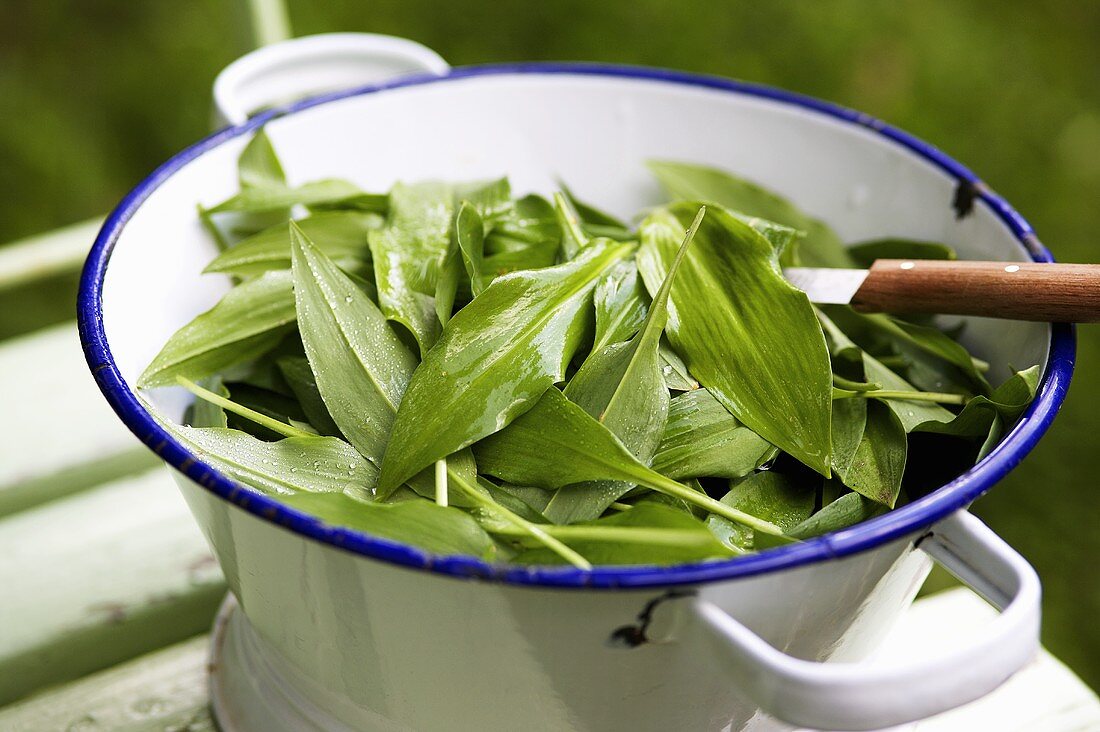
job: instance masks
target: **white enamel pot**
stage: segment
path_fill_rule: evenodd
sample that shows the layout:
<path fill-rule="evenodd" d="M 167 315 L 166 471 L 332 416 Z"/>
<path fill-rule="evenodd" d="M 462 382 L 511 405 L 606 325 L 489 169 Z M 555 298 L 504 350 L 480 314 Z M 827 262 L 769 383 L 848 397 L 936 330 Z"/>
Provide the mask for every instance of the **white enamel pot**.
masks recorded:
<path fill-rule="evenodd" d="M 868 730 L 919 719 L 981 697 L 1026 663 L 1038 647 L 1040 583 L 1025 561 L 964 509 L 1022 459 L 1049 425 L 1065 394 L 1072 369 L 1075 339 L 1070 326 L 969 320 L 964 340 L 1003 377 L 1006 364 L 1045 364 L 1038 397 L 1000 445 L 970 471 L 908 506 L 833 535 L 728 561 L 660 568 L 532 568 L 490 565 L 471 558 L 430 556 L 416 549 L 325 525 L 236 484 L 206 465 L 159 427 L 136 398 L 131 384 L 172 332 L 214 302 L 230 283 L 199 272 L 215 251 L 195 216 L 195 203 L 211 204 L 236 192 L 236 157 L 254 130 L 264 125 L 294 183 L 322 177 L 346 177 L 368 190 L 385 190 L 397 180 L 510 177 L 514 190 L 548 193 L 563 179 L 583 198 L 624 217 L 662 198 L 643 162 L 650 157 L 694 161 L 732 170 L 783 193 L 851 241 L 888 235 L 945 241 L 965 258 L 1051 261 L 1026 222 L 963 167 L 921 141 L 862 114 L 779 90 L 662 70 L 603 66 L 529 64 L 448 70 L 426 55 L 414 63 L 390 46 L 392 71 L 429 73 L 275 108 L 244 121 L 243 106 L 226 105 L 222 115 L 236 123 L 175 156 L 132 191 L 109 218 L 91 252 L 81 285 L 80 328 L 90 366 L 105 395 L 126 424 L 172 467 L 240 605 L 223 656 L 235 675 L 215 690 L 215 708 L 229 730 L 732 730 L 784 722 L 823 729 Z M 864 661 L 912 600 L 934 559 L 1003 611 L 982 634 L 942 655 L 887 665 Z M 178 419 L 189 396 L 169 391 L 153 395 L 159 409 Z"/>

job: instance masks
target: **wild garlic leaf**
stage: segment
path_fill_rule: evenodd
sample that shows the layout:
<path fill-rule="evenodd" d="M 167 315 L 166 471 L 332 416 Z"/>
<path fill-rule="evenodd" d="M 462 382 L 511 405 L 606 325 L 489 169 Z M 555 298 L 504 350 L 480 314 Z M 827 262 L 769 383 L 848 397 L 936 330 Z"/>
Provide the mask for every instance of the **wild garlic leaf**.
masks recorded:
<path fill-rule="evenodd" d="M 535 406 L 517 418 L 506 428 L 478 442 L 474 447 L 479 468 L 485 473 L 511 483 L 555 489 L 583 482 L 612 480 L 638 484 L 773 534 L 781 533 L 778 527 L 745 514 L 656 472 L 637 460 L 613 433 L 554 387 L 549 387 Z"/>
<path fill-rule="evenodd" d="M 788 536 L 797 539 L 807 539 L 843 529 L 882 514 L 887 510 L 884 505 L 853 492 L 844 495 L 825 506 L 816 513 L 787 532 Z"/>
<path fill-rule="evenodd" d="M 242 189 L 255 188 L 281 188 L 286 186 L 286 177 L 283 167 L 265 130 L 260 129 L 244 148 L 238 159 L 238 170 L 239 184 Z"/>
<path fill-rule="evenodd" d="M 291 222 L 294 289 L 303 343 L 321 395 L 335 423 L 356 449 L 376 466 L 381 464 L 398 406 L 416 364 L 416 358 L 405 346 L 374 303 Z"/>
<path fill-rule="evenodd" d="M 903 425 L 888 405 L 876 400 L 869 400 L 866 409 L 866 420 L 863 434 L 851 459 L 843 472 L 838 468 L 838 476 L 844 484 L 856 492 L 888 507 L 893 507 L 899 494 L 907 456 L 907 438 Z"/>
<path fill-rule="evenodd" d="M 307 416 L 295 399 L 271 390 L 244 383 L 227 383 L 228 398 L 235 403 L 260 414 L 270 417 L 283 424 L 299 425 L 308 424 Z M 262 439 L 277 440 L 284 436 L 237 414 L 230 413 L 227 417 L 227 427 L 242 430 Z M 304 431 L 317 434 L 317 431 L 310 426 Z"/>
<path fill-rule="evenodd" d="M 286 334 L 292 330 L 296 319 L 292 278 L 289 272 L 272 272 L 234 287 L 214 307 L 197 317 L 174 334 L 139 378 L 138 387 L 145 388 L 174 385 L 177 375 L 199 381 L 226 368 L 258 357 L 275 347 Z"/>
<path fill-rule="evenodd" d="M 422 358 L 434 344 L 442 328 L 435 303 L 441 268 L 450 250 L 450 230 L 453 213 L 453 187 L 436 181 L 412 185 L 396 184 L 390 194 L 390 209 L 385 228 L 370 232 L 369 239 L 381 309 L 386 317 L 403 325 L 416 339 Z"/>
<path fill-rule="evenodd" d="M 322 212 L 299 220 L 297 224 L 322 252 L 345 268 L 357 268 L 370 262 L 370 252 L 367 246 L 367 232 L 380 227 L 383 219 L 376 214 L 344 211 Z M 268 271 L 291 269 L 291 246 L 289 229 L 285 221 L 241 241 L 222 253 L 207 265 L 203 272 L 231 274 L 242 277 L 253 277 Z"/>
<path fill-rule="evenodd" d="M 188 413 L 184 420 L 186 424 L 192 427 L 214 427 L 227 428 L 228 424 L 226 411 L 219 405 L 203 399 L 198 399 L 188 408 Z M 200 386 L 225 398 L 229 398 L 229 391 L 225 386 L 221 376 L 215 375 L 203 380 Z"/>
<path fill-rule="evenodd" d="M 277 366 L 301 406 L 309 422 L 320 434 L 343 438 L 344 436 L 329 413 L 318 388 L 316 379 L 306 356 L 284 356 L 277 359 Z"/>
<path fill-rule="evenodd" d="M 638 274 L 637 267 L 633 260 L 625 260 L 614 265 L 598 282 L 594 291 L 595 321 L 595 334 L 592 352 L 598 352 L 608 345 L 628 341 L 641 327 L 647 315 L 649 296 Z"/>
<path fill-rule="evenodd" d="M 309 182 L 297 187 L 281 186 L 270 186 L 242 189 L 238 194 L 207 210 L 208 214 L 237 213 L 262 213 L 281 210 L 297 205 L 309 207 L 323 205 L 332 206 L 351 199 L 359 201 L 358 210 L 367 210 L 383 214 L 386 209 L 386 198 L 382 196 L 371 196 L 372 205 L 367 206 L 365 194 L 356 186 L 348 181 L 340 179 L 325 179 Z"/>
<path fill-rule="evenodd" d="M 589 244 L 590 239 L 581 226 L 579 215 L 564 194 L 558 192 L 554 197 L 554 205 L 555 215 L 561 230 L 560 242 L 562 259 L 567 261 L 572 259 Z"/>
<path fill-rule="evenodd" d="M 662 334 L 668 319 L 669 292 L 684 255 L 705 213 L 701 208 L 685 237 L 659 291 L 655 294 L 640 332 L 628 342 L 613 343 L 591 353 L 563 391 L 566 396 L 603 424 L 644 464 L 648 464 L 661 438 L 669 408 L 669 392 L 665 385 L 659 351 Z M 545 509 L 544 514 L 557 524 L 598 518 L 614 500 L 632 488 L 633 483 L 603 481 L 600 487 L 581 485 L 559 490 Z"/>
<path fill-rule="evenodd" d="M 914 386 L 859 347 L 826 315 L 819 311 L 818 315 L 834 360 L 842 359 L 847 362 L 854 371 L 851 375 L 880 385 L 884 390 L 897 391 L 919 391 Z M 933 402 L 897 399 L 883 400 L 895 413 L 908 433 L 921 423 L 933 421 L 940 422 L 950 421 L 955 416 L 942 406 Z M 839 426 L 838 420 L 845 417 L 856 420 L 861 423 L 865 421 L 860 415 L 865 414 L 866 406 L 844 404 L 848 402 L 862 402 L 862 399 L 835 400 L 833 406 L 834 411 L 840 410 L 841 417 L 834 416 L 834 451 L 840 453 L 840 457 L 834 456 L 834 464 L 845 464 L 844 457 L 854 453 L 854 444 L 850 441 L 857 427 L 851 422 Z M 846 430 L 838 436 L 835 430 L 837 425 Z M 862 435 L 862 425 L 858 431 Z"/>
<path fill-rule="evenodd" d="M 884 238 L 855 243 L 849 246 L 848 252 L 859 267 L 870 267 L 877 259 L 913 259 L 936 260 L 955 260 L 958 256 L 953 248 L 938 242 L 892 238 Z"/>
<path fill-rule="evenodd" d="M 653 469 L 675 480 L 693 477 L 741 478 L 776 456 L 777 449 L 730 414 L 707 389 L 701 388 L 678 395 L 671 401 L 667 423 L 651 464 Z"/>
<path fill-rule="evenodd" d="M 571 262 L 539 270 L 518 272 L 497 279 L 451 319 L 435 347 L 428 352 L 410 383 L 393 426 L 391 446 L 384 459 L 381 491 L 384 495 L 436 460 L 502 428 L 532 406 L 549 386 L 563 379 L 565 368 L 590 330 L 591 292 L 602 273 L 632 251 L 630 245 L 598 240 Z"/>
<path fill-rule="evenodd" d="M 439 506 L 429 501 L 412 500 L 388 504 L 360 500 L 338 493 L 303 493 L 281 498 L 281 502 L 306 513 L 329 525 L 352 529 L 385 539 L 414 546 L 441 556 L 462 555 L 488 559 L 493 558 L 494 544 L 489 536 L 471 516 L 456 508 Z"/>
<path fill-rule="evenodd" d="M 832 410 L 832 437 L 833 443 L 832 465 L 835 474 L 843 475 L 847 473 L 850 467 L 862 440 L 867 422 L 868 399 L 859 398 L 834 400 Z"/>
<path fill-rule="evenodd" d="M 660 353 L 662 360 L 662 370 L 667 388 L 672 391 L 686 392 L 701 388 L 698 381 L 692 377 L 683 359 L 663 340 L 660 349 Z"/>
<path fill-rule="evenodd" d="M 667 336 L 694 376 L 740 421 L 777 447 L 826 476 L 830 472 L 832 383 L 829 353 L 815 312 L 806 295 L 789 284 L 780 274 L 772 246 L 757 232 L 720 208 L 711 208 L 699 231 L 672 290 Z M 657 290 L 676 249 L 679 233 L 698 205 L 684 202 L 653 212 L 641 225 L 642 244 L 637 256 L 639 271 L 651 293 Z"/>
<path fill-rule="evenodd" d="M 923 371 L 915 371 L 911 366 L 908 379 L 916 386 L 926 391 L 989 394 L 990 386 L 977 367 L 973 358 L 963 346 L 936 328 L 909 323 L 880 313 L 858 313 L 848 306 L 828 305 L 821 309 L 848 337 L 865 350 L 870 351 L 877 343 L 884 342 L 914 363 L 922 365 Z"/>
<path fill-rule="evenodd" d="M 801 484 L 790 476 L 768 470 L 755 473 L 736 481 L 731 481 L 730 489 L 721 499 L 722 503 L 773 523 L 787 532 L 812 515 L 816 498 L 816 491 L 814 487 Z M 706 518 L 706 525 L 715 536 L 727 546 L 743 552 L 754 548 L 754 533 L 752 529 L 712 514 Z"/>
<path fill-rule="evenodd" d="M 481 293 L 488 283 L 483 273 L 484 267 L 485 229 L 484 221 L 474 205 L 465 200 L 460 206 L 455 218 L 453 237 L 471 285 L 471 294 L 475 297 Z"/>
<path fill-rule="evenodd" d="M 456 207 L 463 202 L 467 202 L 471 204 L 479 216 L 487 225 L 491 225 L 512 215 L 515 209 L 515 205 L 511 196 L 511 189 L 507 177 L 493 180 L 468 182 L 454 185 L 453 202 Z"/>
<path fill-rule="evenodd" d="M 558 181 L 558 185 L 572 207 L 578 214 L 583 224 L 620 229 L 625 231 L 629 229 L 625 222 L 597 208 L 578 199 L 570 188 L 562 181 Z"/>
<path fill-rule="evenodd" d="M 727 558 L 735 554 L 711 534 L 703 523 L 685 512 L 654 503 L 648 502 L 617 514 L 586 523 L 550 529 L 552 533 L 593 563 L 603 565 L 663 565 Z M 558 564 L 562 561 L 545 548 L 531 548 L 514 558 L 517 563 L 534 564 Z"/>
<path fill-rule="evenodd" d="M 485 244 L 485 256 L 524 249 L 534 244 L 553 242 L 556 247 L 560 240 L 560 230 L 553 205 L 541 196 L 531 194 L 514 202 L 512 210 L 494 222 L 487 234 Z"/>
<path fill-rule="evenodd" d="M 805 214 L 786 199 L 756 184 L 723 171 L 697 164 L 668 161 L 649 161 L 647 165 L 673 199 L 696 200 L 715 203 L 746 215 L 794 229 L 806 233 L 798 246 L 798 263 L 804 266 L 819 267 L 855 267 L 854 263 L 840 239 L 826 224 Z M 775 244 L 783 240 L 774 238 L 781 234 L 773 229 L 763 234 Z"/>
<path fill-rule="evenodd" d="M 916 431 L 927 432 L 974 439 L 988 439 L 994 423 L 998 418 L 1004 426 L 1013 424 L 1026 409 L 1034 399 L 1041 368 L 1037 365 L 1016 373 L 995 390 L 989 397 L 979 396 L 970 399 L 959 414 L 949 421 L 928 421 L 915 426 Z"/>
<path fill-rule="evenodd" d="M 268 442 L 238 430 L 218 428 L 191 428 L 172 425 L 171 429 L 181 441 L 200 454 L 203 460 L 241 482 L 265 493 L 276 494 L 343 492 L 366 496 L 377 477 L 377 470 L 346 442 L 332 437 L 294 437 Z"/>
<path fill-rule="evenodd" d="M 482 264 L 483 280 L 486 286 L 498 277 L 517 271 L 541 269 L 553 266 L 558 260 L 559 243 L 557 239 L 547 239 L 530 244 L 523 248 L 500 252 L 484 257 Z"/>

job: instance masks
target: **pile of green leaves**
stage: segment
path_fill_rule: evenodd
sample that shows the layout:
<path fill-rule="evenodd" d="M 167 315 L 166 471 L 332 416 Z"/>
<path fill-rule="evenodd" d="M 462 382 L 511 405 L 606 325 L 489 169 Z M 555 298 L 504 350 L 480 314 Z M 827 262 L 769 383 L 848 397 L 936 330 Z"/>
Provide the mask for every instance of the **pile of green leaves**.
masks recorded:
<path fill-rule="evenodd" d="M 174 334 L 139 380 L 142 389 L 183 385 L 198 396 L 183 426 L 165 423 L 192 450 L 236 480 L 325 521 L 441 553 L 520 563 L 663 564 L 723 558 L 803 539 L 854 524 L 921 495 L 986 454 L 1034 397 L 1038 367 L 1019 372 L 995 390 L 985 381 L 986 366 L 931 323 L 858 313 L 847 307 L 816 307 L 782 277 L 780 265 L 855 266 L 882 257 L 954 257 L 949 248 L 933 243 L 885 240 L 845 247 L 830 229 L 772 193 L 720 171 L 684 163 L 652 162 L 651 168 L 674 202 L 646 213 L 635 228 L 580 202 L 566 189 L 549 200 L 536 195 L 515 198 L 507 181 L 398 183 L 388 194 L 367 193 L 340 179 L 291 186 L 267 137 L 260 132 L 241 153 L 239 194 L 199 214 L 221 251 L 206 269 L 235 283 L 220 302 Z"/>

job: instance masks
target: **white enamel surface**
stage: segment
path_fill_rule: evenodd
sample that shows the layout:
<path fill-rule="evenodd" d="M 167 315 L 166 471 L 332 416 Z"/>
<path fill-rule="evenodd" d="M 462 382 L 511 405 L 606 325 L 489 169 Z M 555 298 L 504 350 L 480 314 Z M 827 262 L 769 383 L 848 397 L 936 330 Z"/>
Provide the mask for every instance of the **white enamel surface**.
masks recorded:
<path fill-rule="evenodd" d="M 689 616 L 681 621 L 684 636 L 678 638 L 698 656 L 713 655 L 737 685 L 766 710 L 786 721 L 825 729 L 874 730 L 922 719 L 979 699 L 1002 684 L 1008 676 L 1027 665 L 1039 651 L 1040 584 L 1036 574 L 1026 561 L 976 518 L 963 511 L 940 522 L 919 546 L 955 575 L 963 579 L 1003 611 L 997 619 L 950 650 L 928 658 L 922 654 L 888 663 L 814 663 L 784 654 L 736 621 L 726 610 L 710 602 L 694 598 L 681 600 L 690 605 Z"/>
<path fill-rule="evenodd" d="M 183 479 L 184 492 L 253 628 L 293 688 L 355 729 L 455 729 L 700 730 L 739 729 L 757 710 L 710 661 L 690 654 L 674 640 L 628 649 L 608 647 L 609 634 L 635 617 L 660 591 L 545 590 L 462 580 L 396 567 L 314 543 L 244 512 Z M 972 215 L 959 222 L 950 206 L 955 184 L 943 172 L 870 131 L 776 102 L 656 81 L 590 76 L 504 74 L 394 90 L 334 102 L 273 121 L 267 128 L 293 182 L 343 176 L 370 190 L 385 190 L 398 179 L 510 177 L 515 190 L 549 192 L 559 176 L 586 200 L 626 217 L 661 198 L 642 162 L 648 158 L 694 160 L 734 171 L 782 192 L 835 227 L 847 241 L 891 235 L 940 240 L 957 246 L 963 258 L 1023 261 L 1025 253 L 1005 226 L 979 202 Z M 246 141 L 241 137 L 209 151 L 167 179 L 134 214 L 117 242 L 104 285 L 104 327 L 123 376 L 131 383 L 173 331 L 214 302 L 228 282 L 198 274 L 215 251 L 195 219 L 195 203 L 212 204 L 236 191 L 235 158 Z M 857 659 L 871 651 L 916 592 L 929 567 L 927 558 L 901 541 L 863 554 L 779 573 L 707 585 L 701 595 L 778 647 L 802 658 Z M 996 365 L 1043 362 L 1049 330 L 1045 325 L 973 320 L 965 333 L 970 347 Z M 154 399 L 172 417 L 180 416 L 186 395 L 166 391 Z"/>
<path fill-rule="evenodd" d="M 638 614 L 664 590 L 618 591 L 549 590 L 447 578 L 374 562 L 302 539 L 224 502 L 181 477 L 185 497 L 213 545 L 231 587 L 261 644 L 255 664 L 265 669 L 264 692 L 275 696 L 287 688 L 353 729 L 374 730 L 674 730 L 740 729 L 757 711 L 721 671 L 721 663 L 666 635 L 663 622 L 650 629 L 654 642 L 630 649 L 609 643 L 614 630 L 638 623 Z M 807 658 L 863 656 L 877 643 L 914 596 L 928 568 L 928 559 L 902 542 L 864 555 L 782 573 L 708 586 L 700 595 L 743 620 L 777 647 Z"/>
<path fill-rule="evenodd" d="M 416 42 L 391 36 L 362 33 L 333 33 L 296 38 L 265 46 L 238 59 L 223 70 L 215 80 L 213 91 L 216 112 L 221 124 L 241 124 L 255 111 L 312 95 L 366 85 L 416 73 L 444 74 L 450 66 L 434 51 Z"/>

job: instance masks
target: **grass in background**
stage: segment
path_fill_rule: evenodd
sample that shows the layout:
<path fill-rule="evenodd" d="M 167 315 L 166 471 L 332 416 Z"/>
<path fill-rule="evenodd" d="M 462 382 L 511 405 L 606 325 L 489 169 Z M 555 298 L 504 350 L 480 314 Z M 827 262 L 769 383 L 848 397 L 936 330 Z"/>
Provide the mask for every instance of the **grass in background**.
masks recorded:
<path fill-rule="evenodd" d="M 699 1 L 615 0 L 530 3 L 411 0 L 342 1 L 290 0 L 290 18 L 296 34 L 355 29 L 406 36 L 430 45 L 455 65 L 498 61 L 576 59 L 657 65 L 744 78 L 819 96 L 869 112 L 938 145 L 968 165 L 1021 210 L 1060 260 L 1100 261 L 1100 43 L 1100 5 L 1057 0 L 1039 4 L 1014 0 L 993 4 L 952 0 L 888 3 L 863 0 L 721 4 Z M 208 131 L 210 82 L 221 67 L 246 50 L 249 36 L 243 2 L 129 3 L 119 2 L 4 3 L 0 8 L 0 221 L 7 241 L 104 213 L 154 166 Z M 1100 578 L 1093 563 L 1100 554 L 1100 504 L 1092 485 L 1100 470 L 1100 413 L 1092 406 L 1100 396 L 1100 331 L 1093 325 L 1080 330 L 1079 370 L 1067 405 L 1044 443 L 975 510 L 1037 566 L 1045 586 L 1044 641 L 1094 687 L 1100 686 Z M 0 335 L 72 315 L 68 284 L 54 297 L 2 308 Z"/>

